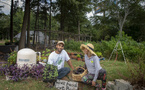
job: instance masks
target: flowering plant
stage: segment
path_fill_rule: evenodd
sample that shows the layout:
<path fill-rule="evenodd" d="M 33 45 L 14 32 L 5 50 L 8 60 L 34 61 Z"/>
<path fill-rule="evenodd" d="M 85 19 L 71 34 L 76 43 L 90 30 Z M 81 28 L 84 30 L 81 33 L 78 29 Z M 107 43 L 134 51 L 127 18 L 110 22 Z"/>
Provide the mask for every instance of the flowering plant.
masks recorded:
<path fill-rule="evenodd" d="M 1 73 L 0 72 L 1 75 L 12 76 L 8 79 L 15 81 L 20 81 L 18 80 L 26 79 L 27 77 L 38 78 L 36 79 L 41 78 L 42 78 L 43 70 L 44 66 L 40 64 L 36 65 L 31 65 L 31 69 L 28 65 L 24 64 L 23 67 L 19 67 L 16 63 L 15 65 L 9 65 L 11 66 L 5 65 L 4 67 L 0 67 L 0 71 Z"/>

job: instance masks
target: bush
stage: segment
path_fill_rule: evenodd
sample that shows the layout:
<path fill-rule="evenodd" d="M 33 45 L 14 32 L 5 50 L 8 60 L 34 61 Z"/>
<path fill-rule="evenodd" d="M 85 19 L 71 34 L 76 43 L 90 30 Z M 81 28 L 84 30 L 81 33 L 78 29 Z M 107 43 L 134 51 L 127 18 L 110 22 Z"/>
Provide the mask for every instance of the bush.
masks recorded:
<path fill-rule="evenodd" d="M 82 42 L 71 40 L 69 41 L 65 41 L 65 47 L 63 48 L 75 51 L 77 51 L 81 52 L 80 47 L 80 46 L 82 43 Z"/>
<path fill-rule="evenodd" d="M 8 61 L 10 65 L 13 64 L 13 65 L 16 64 L 17 56 L 17 52 L 15 50 L 13 53 L 12 51 L 9 55 Z"/>
<path fill-rule="evenodd" d="M 141 59 L 142 57 L 145 63 L 145 42 L 139 43 L 135 41 L 129 36 L 128 36 L 123 32 L 122 34 L 122 38 L 120 39 L 122 47 L 124 52 L 125 58 L 131 60 L 129 61 L 137 62 L 136 60 L 141 57 Z M 102 54 L 105 58 L 109 58 L 115 46 L 119 39 L 119 37 L 117 34 L 115 37 L 111 37 L 111 40 L 109 41 L 102 40 L 101 42 L 91 42 L 89 41 L 88 43 L 92 43 L 94 46 L 94 52 L 101 52 Z M 67 49 L 75 51 L 82 52 L 80 49 L 80 45 L 84 43 L 86 43 L 86 42 L 71 41 L 67 41 L 65 45 L 65 49 Z M 116 55 L 117 52 L 118 54 L 117 59 L 121 61 L 125 60 L 123 58 L 123 57 L 121 49 L 120 44 L 118 44 L 118 49 L 120 50 L 115 51 L 113 54 L 111 59 L 115 59 Z"/>

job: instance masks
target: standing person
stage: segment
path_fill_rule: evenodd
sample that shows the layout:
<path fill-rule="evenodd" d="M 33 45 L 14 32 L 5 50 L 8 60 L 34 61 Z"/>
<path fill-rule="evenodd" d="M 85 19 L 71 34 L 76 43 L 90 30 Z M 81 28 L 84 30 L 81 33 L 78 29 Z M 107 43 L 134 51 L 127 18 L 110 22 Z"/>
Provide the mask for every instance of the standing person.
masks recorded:
<path fill-rule="evenodd" d="M 81 44 L 80 48 L 83 52 L 85 55 L 85 64 L 88 71 L 88 75 L 87 73 L 86 75 L 82 77 L 82 82 L 89 84 L 93 86 L 98 87 L 96 89 L 100 87 L 98 83 L 96 82 L 97 78 L 98 80 L 102 80 L 102 90 L 106 90 L 106 77 L 107 79 L 106 74 L 106 70 L 105 70 L 100 66 L 100 62 L 98 57 L 93 50 L 94 50 L 94 46 L 92 44 L 88 43 L 86 44 Z"/>
<path fill-rule="evenodd" d="M 73 71 L 74 67 L 73 67 L 69 57 L 67 53 L 64 49 L 64 42 L 62 41 L 58 41 L 56 46 L 56 50 L 52 52 L 49 56 L 47 64 L 48 62 L 48 64 L 52 64 L 56 66 L 57 66 L 58 70 L 58 79 L 60 79 L 67 75 L 70 71 L 70 68 L 66 67 L 64 67 L 64 64 L 66 60 L 69 66 L 70 66 Z"/>

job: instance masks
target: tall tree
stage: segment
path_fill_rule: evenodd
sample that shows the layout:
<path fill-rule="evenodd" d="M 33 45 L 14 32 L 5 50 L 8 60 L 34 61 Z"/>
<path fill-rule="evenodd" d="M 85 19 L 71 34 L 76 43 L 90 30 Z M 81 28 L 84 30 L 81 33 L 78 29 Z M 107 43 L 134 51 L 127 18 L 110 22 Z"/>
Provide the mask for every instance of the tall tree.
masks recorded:
<path fill-rule="evenodd" d="M 125 26 L 125 30 L 124 30 L 127 35 L 132 36 L 133 39 L 139 42 L 144 41 L 145 41 L 145 19 L 144 14 L 145 16 L 145 9 L 144 8 L 145 4 L 143 7 L 142 3 L 135 3 L 130 7 L 134 8 L 133 12 L 128 16 L 128 20 L 129 19 L 126 24 Z"/>
<path fill-rule="evenodd" d="M 36 7 L 37 8 L 36 11 L 35 16 L 36 14 L 35 18 L 36 16 L 35 20 L 35 24 L 34 28 L 36 29 L 34 29 L 33 42 L 33 47 L 35 43 L 35 38 L 36 40 L 37 42 L 37 37 L 35 37 L 36 35 L 36 34 L 35 30 L 39 28 L 38 19 L 39 21 L 39 12 L 40 4 L 40 0 L 36 1 L 35 1 L 31 4 L 34 4 L 34 6 L 31 7 L 35 9 L 35 5 Z"/>
<path fill-rule="evenodd" d="M 11 0 L 11 9 L 10 16 L 11 14 L 10 19 L 10 42 L 13 43 L 13 0 Z"/>
<path fill-rule="evenodd" d="M 10 21 L 10 16 L 9 15 L 1 14 L 0 15 L 0 40 L 10 39 L 9 38 L 10 33 L 9 35 L 10 32 L 10 23 L 9 25 Z"/>
<path fill-rule="evenodd" d="M 110 0 L 106 1 L 108 0 L 100 2 L 96 2 L 97 7 L 100 7 L 101 12 L 105 12 L 105 17 L 96 15 L 95 18 L 97 20 L 93 20 L 95 21 L 95 25 L 94 25 L 97 30 L 97 32 L 100 34 L 97 36 L 101 36 L 98 38 L 103 39 L 105 39 L 107 37 L 111 38 L 111 36 L 114 36 L 119 30 L 120 32 L 120 37 L 122 36 L 121 34 L 124 29 L 125 31 L 125 28 L 129 20 L 129 18 L 126 18 L 130 15 L 134 13 L 133 12 L 136 7 L 132 7 L 132 5 L 139 4 L 140 2 L 140 0 L 114 0 L 108 1 Z"/>
<path fill-rule="evenodd" d="M 50 0 L 50 4 L 49 11 L 49 45 L 51 45 L 50 41 L 51 39 L 51 10 L 52 4 L 52 0 Z"/>
<path fill-rule="evenodd" d="M 29 12 L 30 0 L 26 0 L 25 3 L 25 11 L 23 20 L 23 24 L 21 32 L 21 35 L 19 43 L 19 50 L 25 47 L 25 43 L 26 35 L 26 29 L 29 15 Z"/>
<path fill-rule="evenodd" d="M 28 14 L 28 18 L 27 31 L 27 47 L 30 48 L 30 5 L 27 7 L 29 8 L 28 11 L 29 9 Z"/>

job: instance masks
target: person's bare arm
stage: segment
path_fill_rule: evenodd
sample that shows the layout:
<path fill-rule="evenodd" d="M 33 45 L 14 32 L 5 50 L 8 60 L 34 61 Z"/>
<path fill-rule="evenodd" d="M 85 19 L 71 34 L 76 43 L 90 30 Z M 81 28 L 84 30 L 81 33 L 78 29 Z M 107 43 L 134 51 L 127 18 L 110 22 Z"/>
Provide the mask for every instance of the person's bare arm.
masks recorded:
<path fill-rule="evenodd" d="M 74 69 L 74 68 L 70 60 L 67 61 L 67 62 L 69 66 L 70 66 L 73 71 Z"/>

